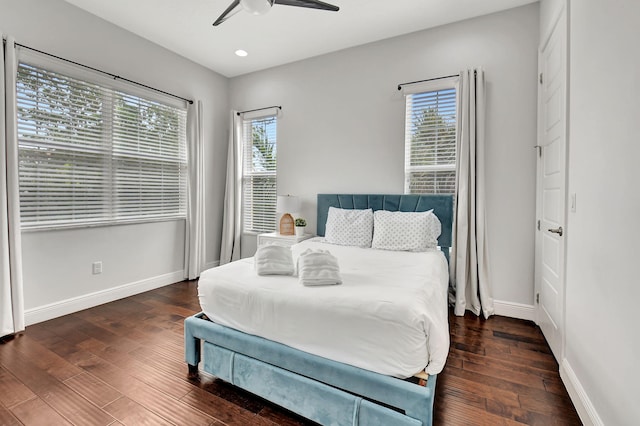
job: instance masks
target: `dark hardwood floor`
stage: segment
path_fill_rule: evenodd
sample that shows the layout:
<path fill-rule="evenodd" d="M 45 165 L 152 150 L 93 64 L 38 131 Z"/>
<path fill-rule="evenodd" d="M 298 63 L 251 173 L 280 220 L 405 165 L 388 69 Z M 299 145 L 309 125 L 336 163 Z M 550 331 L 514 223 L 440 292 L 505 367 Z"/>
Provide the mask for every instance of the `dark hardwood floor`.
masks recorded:
<path fill-rule="evenodd" d="M 0 343 L 0 425 L 142 425 L 305 425 L 311 423 L 272 404 L 205 374 L 189 380 L 183 357 L 183 319 L 199 310 L 196 281 L 176 284 L 28 327 L 25 332 Z M 470 316 L 450 318 L 451 348 L 446 369 L 438 376 L 435 415 L 435 425 L 504 425 L 508 424 L 561 425 L 581 424 L 559 376 L 558 366 L 538 328 L 530 322 L 495 316 L 487 321 Z"/>

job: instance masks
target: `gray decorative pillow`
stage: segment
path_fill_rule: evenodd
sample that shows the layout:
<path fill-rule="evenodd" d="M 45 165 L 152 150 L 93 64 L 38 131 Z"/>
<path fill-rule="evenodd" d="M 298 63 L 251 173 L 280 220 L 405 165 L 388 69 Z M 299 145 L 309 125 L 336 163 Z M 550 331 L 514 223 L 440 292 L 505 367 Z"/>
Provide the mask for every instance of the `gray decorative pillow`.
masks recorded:
<path fill-rule="evenodd" d="M 325 240 L 330 243 L 342 245 L 364 247 L 371 247 L 373 227 L 373 209 L 360 210 L 354 209 L 342 209 L 330 207 L 328 213 L 325 231 Z"/>
<path fill-rule="evenodd" d="M 407 251 L 425 251 L 437 248 L 437 240 L 441 232 L 441 223 L 432 210 L 425 212 L 393 212 L 380 210 L 375 212 L 374 217 L 374 231 L 372 244 L 372 248 L 388 250 Z"/>

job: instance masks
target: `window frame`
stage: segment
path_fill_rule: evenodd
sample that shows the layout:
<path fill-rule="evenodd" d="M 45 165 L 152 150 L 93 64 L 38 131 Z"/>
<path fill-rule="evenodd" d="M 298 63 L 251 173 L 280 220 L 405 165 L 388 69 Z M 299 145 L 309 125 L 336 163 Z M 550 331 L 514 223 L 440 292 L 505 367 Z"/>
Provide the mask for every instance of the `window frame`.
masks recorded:
<path fill-rule="evenodd" d="M 459 126 L 458 108 L 460 99 L 459 88 L 459 76 L 440 78 L 404 86 L 402 90 L 405 97 L 405 128 L 404 132 L 405 140 L 404 175 L 404 194 L 411 194 L 412 173 L 427 172 L 452 171 L 455 173 L 458 159 L 458 149 L 457 145 Z M 454 107 L 456 116 L 455 119 L 455 161 L 451 164 L 441 164 L 412 166 L 410 163 L 413 135 L 411 131 L 414 121 L 409 119 L 410 107 L 410 100 L 413 95 L 427 94 L 451 89 L 455 90 L 455 103 Z M 437 191 L 431 192 L 414 192 L 417 193 L 440 194 L 455 194 L 455 181 L 453 192 L 441 192 Z"/>
<path fill-rule="evenodd" d="M 242 233 L 254 235 L 265 233 L 274 232 L 277 228 L 277 215 L 276 211 L 277 195 L 277 167 L 278 125 L 279 113 L 277 108 L 268 108 L 267 109 L 249 113 L 242 113 L 242 123 L 243 139 L 241 161 L 241 174 L 242 196 L 241 213 Z M 275 136 L 275 141 L 273 147 L 275 151 L 275 157 L 272 162 L 273 170 L 247 170 L 248 159 L 247 156 L 249 152 L 253 153 L 254 144 L 253 135 L 254 122 L 264 122 L 272 119 L 275 127 L 273 131 L 267 134 L 268 137 Z M 274 189 L 266 195 L 271 195 L 273 200 L 265 207 L 269 210 L 263 215 L 258 217 L 254 212 L 248 212 L 253 205 L 249 206 L 247 200 L 247 186 L 252 179 L 266 180 Z M 273 216 L 273 223 L 268 226 L 262 226 L 268 221 L 268 216 Z M 247 134 L 250 127 L 251 135 Z"/>
<path fill-rule="evenodd" d="M 26 232 L 124 225 L 128 224 L 185 220 L 187 216 L 188 181 L 188 169 L 186 131 L 186 102 L 133 85 L 123 81 L 104 76 L 103 74 L 85 69 L 79 66 L 26 49 L 18 48 L 18 67 L 23 64 L 99 87 L 101 108 L 109 109 L 107 120 L 111 129 L 102 132 L 102 143 L 95 148 L 102 151 L 101 157 L 103 162 L 101 171 L 103 180 L 101 196 L 95 195 L 103 200 L 100 206 L 102 212 L 99 218 L 82 217 L 78 219 L 68 218 L 58 221 L 52 219 L 47 221 L 37 219 L 31 223 L 22 219 L 23 215 L 21 208 L 21 231 Z M 125 97 L 138 99 L 148 103 L 158 104 L 174 109 L 180 110 L 176 117 L 179 121 L 179 152 L 176 161 L 179 166 L 177 177 L 179 182 L 176 213 L 172 214 L 165 214 L 159 210 L 158 214 L 123 217 L 114 200 L 119 193 L 116 178 L 115 163 L 123 161 L 122 156 L 116 154 L 114 147 L 114 131 L 116 127 L 112 125 L 116 115 L 113 109 L 113 103 L 121 94 Z M 104 91 L 112 92 L 109 99 L 105 103 Z M 19 157 L 23 148 L 19 136 Z M 148 163 L 157 165 L 164 160 L 159 159 L 155 162 Z M 40 144 L 44 146 L 47 142 L 34 142 L 33 145 Z M 144 155 L 140 155 L 137 161 L 142 163 Z M 74 210 L 72 203 L 70 203 L 69 212 Z M 19 180 L 22 187 L 22 174 Z M 70 157 L 72 150 L 68 150 Z"/>

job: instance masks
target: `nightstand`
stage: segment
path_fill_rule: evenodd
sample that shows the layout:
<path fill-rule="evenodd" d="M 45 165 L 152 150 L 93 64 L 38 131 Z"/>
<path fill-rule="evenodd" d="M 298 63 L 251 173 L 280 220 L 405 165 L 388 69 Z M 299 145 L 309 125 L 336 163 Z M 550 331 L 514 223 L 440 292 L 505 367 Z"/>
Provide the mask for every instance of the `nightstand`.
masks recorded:
<path fill-rule="evenodd" d="M 301 236 L 291 235 L 293 236 L 285 235 L 281 235 L 275 231 L 271 233 L 265 233 L 257 235 L 257 246 L 259 247 L 263 245 L 270 244 L 275 244 L 285 246 L 290 246 L 315 236 L 311 234 L 305 234 Z"/>

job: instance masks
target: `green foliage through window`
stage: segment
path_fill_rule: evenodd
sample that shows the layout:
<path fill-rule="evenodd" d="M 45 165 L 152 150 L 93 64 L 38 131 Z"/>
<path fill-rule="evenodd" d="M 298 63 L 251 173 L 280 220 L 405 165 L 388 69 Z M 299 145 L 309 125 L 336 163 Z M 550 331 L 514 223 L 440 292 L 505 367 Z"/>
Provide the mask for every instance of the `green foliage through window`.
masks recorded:
<path fill-rule="evenodd" d="M 277 120 L 274 115 L 269 117 L 245 121 L 244 126 L 243 199 L 243 223 L 245 232 L 270 232 L 276 229 L 276 198 L 277 144 Z"/>
<path fill-rule="evenodd" d="M 186 153 L 186 110 L 169 106 L 64 75 L 24 63 L 19 63 L 17 84 L 18 112 L 19 164 L 21 219 L 23 228 L 54 227 L 185 217 L 187 168 Z"/>
<path fill-rule="evenodd" d="M 456 140 L 456 88 L 447 88 L 440 90 L 407 95 L 405 148 L 406 152 L 405 163 L 405 193 L 424 193 L 453 194 L 455 190 Z"/>

